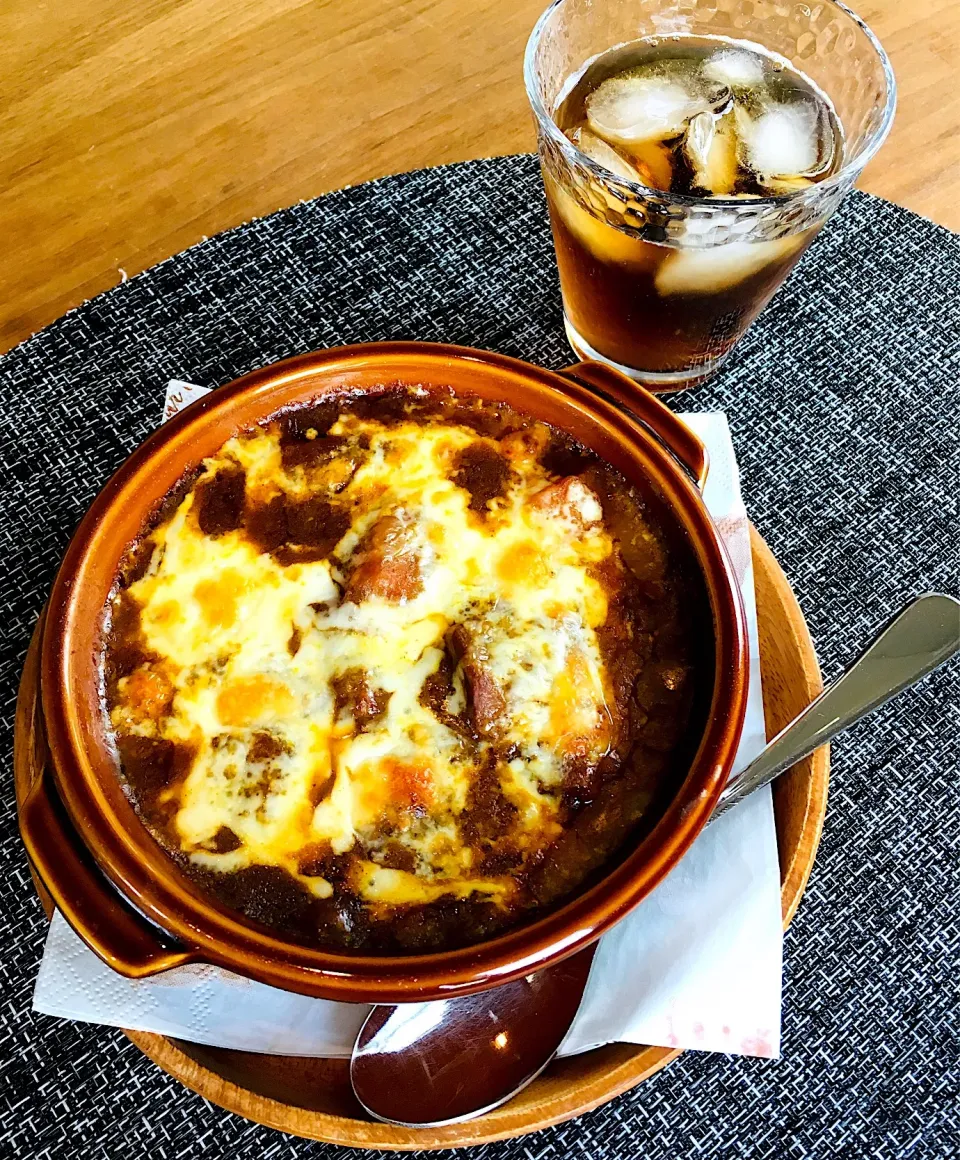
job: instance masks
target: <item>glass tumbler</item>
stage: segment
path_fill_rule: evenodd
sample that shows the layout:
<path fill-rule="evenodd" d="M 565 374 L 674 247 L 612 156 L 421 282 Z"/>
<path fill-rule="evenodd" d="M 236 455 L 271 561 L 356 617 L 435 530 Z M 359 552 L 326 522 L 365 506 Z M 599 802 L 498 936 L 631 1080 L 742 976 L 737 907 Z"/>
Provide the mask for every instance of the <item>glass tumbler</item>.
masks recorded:
<path fill-rule="evenodd" d="M 537 123 L 539 152 L 556 250 L 568 339 L 579 357 L 603 361 L 656 391 L 674 391 L 700 383 L 717 369 L 774 293 L 886 138 L 894 113 L 897 90 L 889 60 L 873 33 L 853 12 L 834 0 L 556 0 L 538 20 L 527 45 L 524 67 L 526 88 Z M 587 65 L 611 48 L 647 37 L 663 41 L 682 35 L 726 38 L 778 54 L 828 97 L 843 130 L 844 152 L 841 168 L 819 183 L 788 194 L 747 199 L 672 195 L 614 175 L 581 152 L 558 127 L 553 115 Z"/>

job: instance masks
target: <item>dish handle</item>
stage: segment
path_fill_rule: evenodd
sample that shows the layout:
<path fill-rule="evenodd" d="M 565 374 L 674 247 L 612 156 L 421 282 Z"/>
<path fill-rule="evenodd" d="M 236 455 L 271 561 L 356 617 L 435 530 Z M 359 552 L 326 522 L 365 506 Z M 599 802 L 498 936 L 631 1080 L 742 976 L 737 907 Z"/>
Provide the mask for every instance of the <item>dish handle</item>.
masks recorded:
<path fill-rule="evenodd" d="M 125 902 L 105 878 L 75 833 L 46 766 L 43 766 L 20 809 L 20 829 L 32 866 L 71 928 L 108 966 L 127 978 L 143 978 L 194 960 L 197 955 L 177 944 Z"/>
<path fill-rule="evenodd" d="M 560 373 L 604 395 L 648 428 L 669 451 L 702 490 L 709 470 L 709 458 L 706 448 L 694 432 L 652 393 L 620 372 L 597 361 L 583 361 L 564 368 Z"/>

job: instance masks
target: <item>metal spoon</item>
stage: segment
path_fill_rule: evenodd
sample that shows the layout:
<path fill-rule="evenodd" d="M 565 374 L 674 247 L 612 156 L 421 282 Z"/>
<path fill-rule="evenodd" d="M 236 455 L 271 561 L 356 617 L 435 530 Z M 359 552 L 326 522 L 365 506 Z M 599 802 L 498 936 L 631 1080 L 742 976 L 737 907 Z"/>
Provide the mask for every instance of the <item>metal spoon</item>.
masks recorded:
<path fill-rule="evenodd" d="M 352 1052 L 350 1072 L 354 1093 L 368 1113 L 379 1120 L 407 1127 L 435 1127 L 471 1119 L 505 1103 L 540 1074 L 554 1056 L 576 1016 L 595 950 L 593 945 L 560 963 L 520 980 L 464 998 L 374 1008 L 361 1029 Z M 880 635 L 853 666 L 806 708 L 725 789 L 710 821 L 926 675 L 960 651 L 960 601 L 943 594 L 926 594 L 913 601 Z"/>
<path fill-rule="evenodd" d="M 710 820 L 714 820 L 758 788 L 771 782 L 781 773 L 946 662 L 960 650 L 960 601 L 946 594 L 928 593 L 916 598 L 881 633 L 854 664 L 781 731 L 724 790 Z"/>

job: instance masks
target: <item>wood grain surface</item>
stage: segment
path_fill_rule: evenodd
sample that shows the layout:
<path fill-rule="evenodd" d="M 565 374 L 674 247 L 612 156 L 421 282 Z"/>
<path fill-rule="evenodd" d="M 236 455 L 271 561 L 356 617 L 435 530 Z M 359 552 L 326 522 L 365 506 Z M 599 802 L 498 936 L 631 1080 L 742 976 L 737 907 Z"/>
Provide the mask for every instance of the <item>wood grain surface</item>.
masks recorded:
<path fill-rule="evenodd" d="M 616 1043 L 552 1064 L 542 1076 L 506 1105 L 470 1123 L 435 1129 L 413 1130 L 371 1122 L 351 1095 L 346 1061 L 264 1055 L 187 1043 L 140 1031 L 126 1031 L 131 1041 L 161 1068 L 209 1101 L 254 1121 L 300 1136 L 364 1148 L 406 1150 L 452 1148 L 522 1135 L 584 1113 L 642 1082 L 680 1054 L 677 1049 Z M 817 659 L 803 616 L 784 574 L 763 539 L 751 528 L 767 736 L 777 734 L 822 688 Z M 774 787 L 774 807 L 780 856 L 782 913 L 786 927 L 796 912 L 814 862 L 824 819 L 829 777 L 829 750 L 825 746 L 780 777 Z M 28 653 L 21 682 L 15 721 L 14 767 L 17 801 L 22 802 L 38 773 L 44 750 L 37 702 L 39 635 L 36 631 Z M 37 884 L 47 915 L 52 913 L 51 897 Z"/>
<path fill-rule="evenodd" d="M 520 76 L 525 39 L 547 0 L 150 0 L 70 0 L 64 3 L 6 0 L 0 7 L 0 70 L 4 96 L 0 135 L 0 351 L 8 348 L 84 300 L 213 233 L 329 190 L 393 172 L 534 148 L 534 134 Z M 889 50 L 899 80 L 901 105 L 891 138 L 863 177 L 862 186 L 957 230 L 960 226 L 960 4 L 959 0 L 853 0 Z"/>

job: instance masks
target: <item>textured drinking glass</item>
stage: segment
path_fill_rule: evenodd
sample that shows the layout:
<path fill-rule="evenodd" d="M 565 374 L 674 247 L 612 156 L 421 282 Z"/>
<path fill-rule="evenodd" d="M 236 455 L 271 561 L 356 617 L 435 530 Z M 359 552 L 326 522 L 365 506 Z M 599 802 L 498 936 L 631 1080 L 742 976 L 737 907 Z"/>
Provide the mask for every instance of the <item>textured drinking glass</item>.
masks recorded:
<path fill-rule="evenodd" d="M 702 381 L 716 370 L 771 297 L 885 139 L 894 115 L 896 93 L 891 64 L 875 36 L 853 12 L 833 0 L 799 3 L 780 0 L 556 0 L 539 19 L 528 42 L 524 68 L 526 89 L 537 121 L 540 158 L 556 248 L 568 338 L 578 356 L 601 360 L 657 391 L 679 390 Z M 581 152 L 558 127 L 553 115 L 587 65 L 611 48 L 649 37 L 662 42 L 679 35 L 726 38 L 781 56 L 829 99 L 844 133 L 843 164 L 822 182 L 786 195 L 751 198 L 697 197 L 666 193 L 614 175 Z"/>

